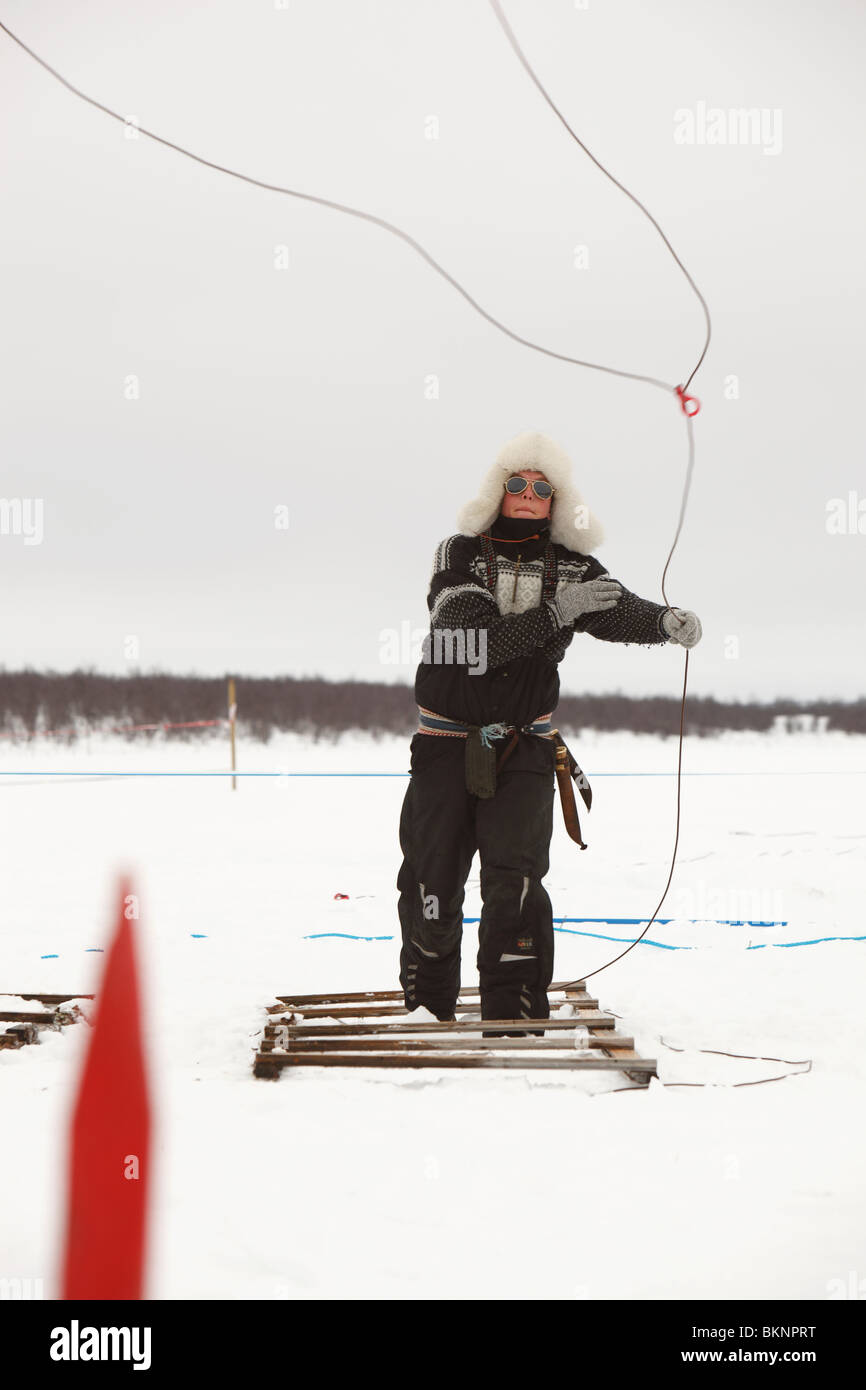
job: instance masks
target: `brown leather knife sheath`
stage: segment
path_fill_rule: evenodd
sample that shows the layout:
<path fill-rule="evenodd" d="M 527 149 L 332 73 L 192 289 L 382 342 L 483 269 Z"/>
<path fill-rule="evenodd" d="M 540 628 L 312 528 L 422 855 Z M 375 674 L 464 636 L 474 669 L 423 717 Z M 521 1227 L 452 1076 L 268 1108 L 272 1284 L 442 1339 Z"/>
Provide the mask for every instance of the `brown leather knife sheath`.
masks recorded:
<path fill-rule="evenodd" d="M 572 781 L 576 781 L 579 791 L 588 811 L 591 807 L 592 793 L 588 780 L 571 753 L 558 730 L 554 729 L 548 737 L 554 740 L 556 747 L 556 775 L 565 826 L 570 837 L 584 850 L 588 847 L 582 838 Z"/>

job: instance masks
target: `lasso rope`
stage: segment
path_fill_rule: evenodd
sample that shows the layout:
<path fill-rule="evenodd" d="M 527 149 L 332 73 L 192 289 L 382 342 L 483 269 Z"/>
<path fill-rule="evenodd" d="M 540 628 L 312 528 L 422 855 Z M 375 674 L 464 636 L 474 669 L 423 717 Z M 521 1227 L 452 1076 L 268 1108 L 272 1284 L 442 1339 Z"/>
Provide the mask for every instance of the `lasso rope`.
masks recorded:
<path fill-rule="evenodd" d="M 706 328 L 704 345 L 696 362 L 684 384 L 674 388 L 686 421 L 688 441 L 688 460 L 677 527 L 661 578 L 661 589 L 665 604 L 672 609 L 665 590 L 665 578 L 682 529 L 694 464 L 694 439 L 692 419 L 700 407 L 698 402 L 686 393 L 705 357 L 711 338 L 711 319 L 706 301 L 658 222 L 641 201 L 632 194 L 588 148 L 571 127 L 557 107 L 526 57 L 504 14 L 499 0 L 488 0 L 520 62 L 568 133 L 602 173 L 636 205 L 654 227 L 700 302 L 704 314 Z M 676 862 L 681 820 L 681 794 L 684 721 L 688 674 L 689 652 L 686 648 L 685 654 L 678 743 L 676 829 L 669 873 L 662 895 L 644 930 L 624 951 L 593 971 L 582 974 L 579 979 L 586 980 L 606 969 L 621 959 L 641 941 L 656 918 L 669 890 Z M 566 983 L 566 988 L 576 985 L 580 980 L 574 980 Z"/>
<path fill-rule="evenodd" d="M 509 338 L 534 351 L 568 363 L 631 380 L 639 381 L 676 394 L 686 421 L 688 440 L 688 460 L 677 529 L 662 573 L 661 590 L 667 609 L 672 610 L 664 586 L 668 568 L 679 538 L 689 493 L 694 462 L 694 442 L 692 419 L 701 406 L 687 391 L 706 354 L 711 339 L 711 321 L 707 303 L 656 219 L 636 196 L 630 192 L 583 143 L 562 115 L 525 56 L 497 0 L 490 0 L 491 8 L 522 65 L 569 134 L 600 171 L 635 204 L 655 228 L 701 304 L 706 324 L 705 342 L 697 361 L 683 384 L 673 385 L 655 377 L 577 358 L 550 349 L 521 336 L 487 311 L 417 240 L 396 225 L 369 212 L 333 200 L 261 180 L 208 159 L 142 126 L 136 127 L 140 134 L 206 167 L 262 189 L 313 203 L 375 224 L 407 243 L 474 308 L 481 316 Z M 669 875 L 662 896 L 643 932 L 626 950 L 601 967 L 580 977 L 585 980 L 614 964 L 638 944 L 656 918 L 668 892 L 676 862 L 681 816 L 682 752 L 689 655 L 686 648 L 680 714 L 677 778 L 676 830 Z M 0 29 L 24 52 L 72 94 L 125 127 L 128 123 L 121 114 L 80 90 L 26 44 L 0 20 Z"/>

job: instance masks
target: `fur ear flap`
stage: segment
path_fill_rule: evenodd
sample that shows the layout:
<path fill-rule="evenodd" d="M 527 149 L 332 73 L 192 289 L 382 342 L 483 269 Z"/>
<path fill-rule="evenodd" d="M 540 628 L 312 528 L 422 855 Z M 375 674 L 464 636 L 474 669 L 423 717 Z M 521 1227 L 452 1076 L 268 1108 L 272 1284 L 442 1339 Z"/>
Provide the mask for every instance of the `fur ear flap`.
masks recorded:
<path fill-rule="evenodd" d="M 604 540 L 604 531 L 599 521 L 590 511 L 572 480 L 571 462 L 565 452 L 548 436 L 538 431 L 527 431 L 510 440 L 500 451 L 495 461 L 483 479 L 479 495 L 460 510 L 457 519 L 458 531 L 463 534 L 476 535 L 488 529 L 500 512 L 505 481 L 509 476 L 524 469 L 532 469 L 542 472 L 555 489 L 550 516 L 551 539 L 569 549 L 585 554 L 591 553 Z"/>

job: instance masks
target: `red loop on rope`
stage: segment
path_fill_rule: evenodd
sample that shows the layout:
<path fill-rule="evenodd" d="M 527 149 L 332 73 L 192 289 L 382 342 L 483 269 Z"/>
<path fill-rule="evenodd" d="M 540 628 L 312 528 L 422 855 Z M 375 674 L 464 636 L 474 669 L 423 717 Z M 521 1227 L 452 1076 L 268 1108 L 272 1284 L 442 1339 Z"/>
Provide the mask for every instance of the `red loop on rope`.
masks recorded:
<path fill-rule="evenodd" d="M 686 394 L 682 385 L 675 387 L 675 392 L 679 398 L 682 412 L 690 418 L 696 416 L 701 407 L 700 402 L 696 397 Z M 689 405 L 695 407 L 690 410 Z"/>

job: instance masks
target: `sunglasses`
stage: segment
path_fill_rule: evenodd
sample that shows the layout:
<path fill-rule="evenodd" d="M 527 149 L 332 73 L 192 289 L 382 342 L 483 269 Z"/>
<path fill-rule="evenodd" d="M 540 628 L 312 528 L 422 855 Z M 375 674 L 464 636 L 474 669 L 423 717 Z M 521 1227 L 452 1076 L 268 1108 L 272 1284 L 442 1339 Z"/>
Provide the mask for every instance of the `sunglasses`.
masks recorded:
<path fill-rule="evenodd" d="M 512 495 L 519 495 L 526 491 L 530 484 L 530 480 L 517 476 L 508 479 L 505 483 L 505 491 Z M 543 500 L 551 498 L 555 490 L 546 480 L 533 480 L 531 486 L 536 496 Z"/>

